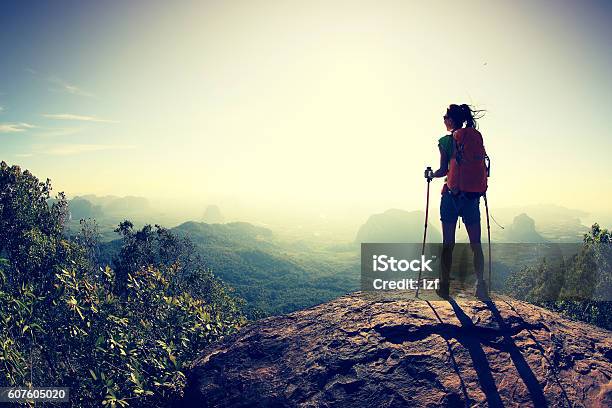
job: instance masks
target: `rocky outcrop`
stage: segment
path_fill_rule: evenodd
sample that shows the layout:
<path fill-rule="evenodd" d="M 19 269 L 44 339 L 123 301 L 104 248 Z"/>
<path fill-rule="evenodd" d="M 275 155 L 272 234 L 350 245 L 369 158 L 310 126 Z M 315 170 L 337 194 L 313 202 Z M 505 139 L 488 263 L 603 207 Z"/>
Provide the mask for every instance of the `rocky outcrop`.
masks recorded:
<path fill-rule="evenodd" d="M 238 407 L 436 407 L 491 406 L 579 407 L 612 406 L 612 339 L 608 331 L 562 318 L 557 314 L 523 302 L 500 297 L 486 304 L 476 300 L 434 301 L 413 300 L 409 295 L 393 299 L 356 292 L 321 305 L 287 315 L 260 320 L 204 351 L 190 373 L 183 406 L 202 407 L 215 406 Z"/>
<path fill-rule="evenodd" d="M 520 243 L 537 243 L 546 242 L 546 240 L 537 232 L 534 219 L 523 213 L 514 218 L 513 222 L 505 232 L 503 235 L 503 240 L 507 242 Z"/>
<path fill-rule="evenodd" d="M 216 205 L 208 205 L 205 210 L 202 221 L 209 224 L 224 223 L 225 221 L 223 216 L 218 206 Z"/>

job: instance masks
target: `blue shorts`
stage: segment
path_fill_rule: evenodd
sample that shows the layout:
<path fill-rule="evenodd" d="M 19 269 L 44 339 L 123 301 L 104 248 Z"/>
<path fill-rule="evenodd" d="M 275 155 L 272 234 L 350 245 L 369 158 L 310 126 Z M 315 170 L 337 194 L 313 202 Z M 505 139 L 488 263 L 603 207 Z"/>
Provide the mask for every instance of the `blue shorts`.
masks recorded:
<path fill-rule="evenodd" d="M 480 211 L 479 207 L 480 197 L 472 198 L 467 198 L 463 195 L 454 195 L 448 192 L 442 194 L 440 206 L 440 218 L 442 223 L 456 223 L 459 216 L 461 216 L 465 225 L 472 225 L 480 222 Z"/>

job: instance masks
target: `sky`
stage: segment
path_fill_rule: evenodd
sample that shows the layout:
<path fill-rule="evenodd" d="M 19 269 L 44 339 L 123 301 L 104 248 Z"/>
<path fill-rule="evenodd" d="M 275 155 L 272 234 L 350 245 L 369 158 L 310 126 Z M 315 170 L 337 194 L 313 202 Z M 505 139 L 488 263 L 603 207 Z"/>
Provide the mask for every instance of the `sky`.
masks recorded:
<path fill-rule="evenodd" d="M 612 188 L 609 122 L 612 104 L 611 2 L 605 1 L 324 1 L 57 1 L 2 1 L 0 7 L 0 159 L 26 168 L 68 194 L 132 195 L 234 205 L 334 214 L 356 211 L 375 212 L 390 208 L 423 209 L 425 190 L 423 167 L 438 165 L 437 139 L 446 133 L 441 119 L 449 103 L 468 103 L 487 111 L 479 126 L 493 164 L 488 197 L 494 207 L 550 203 L 600 214 L 609 213 Z M 433 183 L 432 206 L 437 206 L 441 179 Z"/>

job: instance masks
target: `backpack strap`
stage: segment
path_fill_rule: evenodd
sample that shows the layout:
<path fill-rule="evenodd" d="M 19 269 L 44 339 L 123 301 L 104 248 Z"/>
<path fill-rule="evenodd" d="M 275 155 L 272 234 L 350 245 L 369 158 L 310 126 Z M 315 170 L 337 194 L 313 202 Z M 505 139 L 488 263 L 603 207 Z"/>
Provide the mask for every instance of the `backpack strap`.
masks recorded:
<path fill-rule="evenodd" d="M 457 140 L 456 140 L 454 136 L 455 132 L 459 129 L 456 129 L 451 132 L 451 136 L 453 141 L 453 147 L 456 153 L 455 154 L 455 159 L 458 165 L 460 165 L 462 161 L 463 155 L 463 144 L 459 144 Z"/>

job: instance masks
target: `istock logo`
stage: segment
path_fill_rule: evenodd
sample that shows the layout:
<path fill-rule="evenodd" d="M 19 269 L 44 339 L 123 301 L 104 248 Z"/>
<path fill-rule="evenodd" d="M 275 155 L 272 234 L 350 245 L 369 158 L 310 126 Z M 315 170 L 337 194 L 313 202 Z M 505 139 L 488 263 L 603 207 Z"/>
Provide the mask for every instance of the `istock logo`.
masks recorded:
<path fill-rule="evenodd" d="M 421 255 L 421 259 L 414 259 L 410 260 L 406 259 L 396 259 L 395 257 L 386 255 L 373 255 L 372 268 L 373 271 L 386 272 L 386 271 L 401 272 L 412 271 L 416 272 L 421 271 L 432 271 L 430 264 L 435 256 L 430 259 L 426 259 L 425 255 Z"/>
<path fill-rule="evenodd" d="M 438 276 L 439 262 L 438 263 L 439 253 L 437 247 L 427 246 L 423 252 L 422 244 L 412 243 L 361 243 L 361 288 L 363 292 L 374 291 L 411 291 L 419 288 L 425 290 L 434 290 L 438 288 L 439 282 Z"/>

